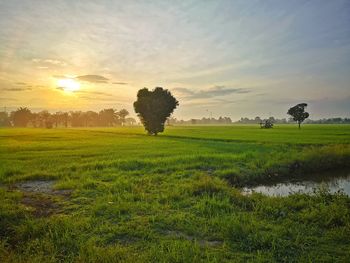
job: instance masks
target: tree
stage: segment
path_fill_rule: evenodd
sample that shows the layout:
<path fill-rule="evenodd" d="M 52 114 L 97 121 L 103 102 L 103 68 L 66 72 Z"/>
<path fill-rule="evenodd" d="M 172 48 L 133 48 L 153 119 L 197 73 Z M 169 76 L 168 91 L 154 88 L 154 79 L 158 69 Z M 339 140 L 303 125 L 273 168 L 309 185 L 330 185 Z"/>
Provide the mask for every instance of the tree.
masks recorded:
<path fill-rule="evenodd" d="M 121 121 L 121 124 L 124 125 L 125 123 L 125 119 L 128 114 L 129 116 L 129 112 L 125 109 L 123 109 L 121 110 L 117 113 Z"/>
<path fill-rule="evenodd" d="M 98 125 L 99 117 L 98 113 L 93 111 L 88 111 L 84 113 L 83 112 L 84 125 L 85 127 L 89 127 L 96 126 Z"/>
<path fill-rule="evenodd" d="M 287 113 L 288 114 L 292 116 L 293 120 L 298 122 L 298 124 L 299 130 L 301 124 L 305 119 L 309 117 L 309 113 L 304 111 L 307 106 L 307 104 L 305 103 L 300 103 L 295 106 L 290 108 Z"/>
<path fill-rule="evenodd" d="M 28 108 L 24 107 L 25 108 L 20 107 L 15 111 L 11 112 L 11 118 L 15 127 L 26 127 L 30 120 L 31 120 L 32 114 L 30 110 Z"/>
<path fill-rule="evenodd" d="M 0 127 L 3 127 L 10 126 L 10 119 L 8 113 L 4 111 L 5 112 L 0 112 Z"/>
<path fill-rule="evenodd" d="M 160 132 L 164 132 L 164 125 L 167 118 L 171 115 L 174 110 L 179 104 L 175 97 L 167 90 L 161 87 L 157 87 L 152 91 L 150 91 L 146 88 L 139 90 L 137 96 L 137 101 L 134 102 L 134 108 L 146 130 L 150 135 L 156 135 Z"/>
<path fill-rule="evenodd" d="M 39 127 L 44 128 L 52 128 L 53 123 L 52 116 L 47 110 L 46 110 L 39 112 L 37 115 L 37 117 L 39 121 Z"/>
<path fill-rule="evenodd" d="M 99 112 L 99 116 L 100 124 L 103 126 L 114 126 L 112 125 L 118 122 L 119 116 L 118 117 L 117 112 L 115 109 L 109 108 L 111 109 L 104 109 Z"/>
<path fill-rule="evenodd" d="M 130 117 L 129 117 L 125 119 L 125 125 L 132 126 L 136 124 L 136 120 L 134 118 Z"/>
<path fill-rule="evenodd" d="M 83 113 L 80 111 L 71 111 L 70 114 L 70 122 L 72 127 L 82 127 L 84 123 L 84 121 L 82 117 Z"/>
<path fill-rule="evenodd" d="M 260 127 L 266 129 L 274 128 L 273 127 L 273 123 L 270 117 L 269 119 L 267 119 L 263 121 L 260 122 Z"/>

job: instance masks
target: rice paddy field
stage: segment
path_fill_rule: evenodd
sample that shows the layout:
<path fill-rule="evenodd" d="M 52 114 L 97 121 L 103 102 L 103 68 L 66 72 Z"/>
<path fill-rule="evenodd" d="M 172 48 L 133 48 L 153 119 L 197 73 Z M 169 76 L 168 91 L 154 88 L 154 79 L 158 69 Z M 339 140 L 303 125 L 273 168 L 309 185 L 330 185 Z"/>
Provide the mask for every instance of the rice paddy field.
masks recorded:
<path fill-rule="evenodd" d="M 241 188 L 293 178 L 300 179 L 312 173 L 330 172 L 350 168 L 350 125 L 303 125 L 301 131 L 294 125 L 279 125 L 272 129 L 262 129 L 254 125 L 233 125 L 229 126 L 210 126 L 166 127 L 166 132 L 158 136 L 146 136 L 142 127 L 66 129 L 0 129 L 0 262 L 348 262 L 350 255 L 350 197 L 343 192 L 331 193 L 325 188 L 316 189 L 313 194 L 296 193 L 283 197 L 272 197 L 256 193 L 243 194 Z"/>

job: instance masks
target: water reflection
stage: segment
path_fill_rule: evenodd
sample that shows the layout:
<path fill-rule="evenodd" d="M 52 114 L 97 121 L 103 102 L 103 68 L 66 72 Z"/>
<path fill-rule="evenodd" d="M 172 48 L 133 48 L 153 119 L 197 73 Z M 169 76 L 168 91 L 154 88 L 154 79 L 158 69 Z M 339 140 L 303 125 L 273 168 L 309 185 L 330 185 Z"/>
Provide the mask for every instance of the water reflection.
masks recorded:
<path fill-rule="evenodd" d="M 313 193 L 315 189 L 320 188 L 326 188 L 330 190 L 330 192 L 334 193 L 341 190 L 349 196 L 350 196 L 350 171 L 338 171 L 334 172 L 330 172 L 319 174 L 314 174 L 309 176 L 302 181 L 289 181 L 273 184 L 267 185 L 262 185 L 250 188 L 243 188 L 243 192 L 247 194 L 254 192 L 265 194 L 271 196 L 287 196 L 293 193 L 299 192 L 302 193 Z"/>

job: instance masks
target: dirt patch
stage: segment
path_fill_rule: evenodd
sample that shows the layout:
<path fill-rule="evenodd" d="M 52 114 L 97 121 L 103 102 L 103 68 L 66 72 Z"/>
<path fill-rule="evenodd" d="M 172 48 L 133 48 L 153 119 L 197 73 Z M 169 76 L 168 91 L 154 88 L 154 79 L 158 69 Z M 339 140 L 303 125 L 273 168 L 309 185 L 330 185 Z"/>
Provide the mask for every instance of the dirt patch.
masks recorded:
<path fill-rule="evenodd" d="M 23 192 L 23 197 L 21 201 L 21 204 L 25 205 L 27 210 L 32 213 L 36 217 L 48 217 L 52 215 L 62 213 L 63 211 L 63 204 L 61 203 L 62 199 L 66 199 L 70 196 L 72 191 L 66 189 L 62 190 L 58 190 L 52 189 L 55 181 L 51 180 L 33 180 L 31 181 L 20 182 L 10 186 L 8 190 L 18 190 Z"/>
<path fill-rule="evenodd" d="M 199 239 L 193 236 L 185 234 L 185 233 L 178 231 L 165 231 L 164 234 L 178 238 L 187 239 L 185 240 L 191 241 L 195 241 L 202 247 L 210 246 L 213 247 L 221 246 L 223 243 L 222 241 L 218 240 L 209 240 Z"/>
<path fill-rule="evenodd" d="M 72 191 L 67 189 L 59 190 L 52 189 L 55 182 L 56 181 L 51 180 L 33 180 L 31 181 L 27 181 L 18 183 L 13 185 L 12 188 L 17 189 L 23 192 L 32 193 L 44 194 L 53 195 L 69 196 L 70 195 Z"/>
<path fill-rule="evenodd" d="M 40 194 L 31 194 L 25 193 L 21 201 L 22 204 L 26 206 L 35 217 L 48 217 L 54 214 L 58 214 L 62 212 L 62 205 L 49 196 L 45 196 Z"/>

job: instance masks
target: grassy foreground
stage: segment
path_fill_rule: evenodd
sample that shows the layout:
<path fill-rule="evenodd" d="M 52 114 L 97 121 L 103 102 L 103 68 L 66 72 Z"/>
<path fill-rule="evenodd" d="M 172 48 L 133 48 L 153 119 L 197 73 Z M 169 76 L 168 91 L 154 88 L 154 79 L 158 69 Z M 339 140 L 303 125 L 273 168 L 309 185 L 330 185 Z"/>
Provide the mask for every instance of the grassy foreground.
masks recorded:
<path fill-rule="evenodd" d="M 168 127 L 165 133 L 156 137 L 145 136 L 142 128 L 56 129 L 51 130 L 31 129 L 0 129 L 0 262 L 232 262 L 333 261 L 346 262 L 350 257 L 350 198 L 340 193 L 332 195 L 320 189 L 315 196 L 297 194 L 287 197 L 268 197 L 257 194 L 243 196 L 237 187 L 294 176 L 331 169 L 344 168 L 350 164 L 350 126 L 332 125 L 306 125 L 300 130 L 290 125 L 282 125 L 270 130 L 262 130 L 255 126 L 237 126 L 226 127 Z M 55 180 L 54 189 L 68 189 L 72 192 L 68 195 L 26 193 L 13 187 L 16 183 L 31 180 Z"/>

